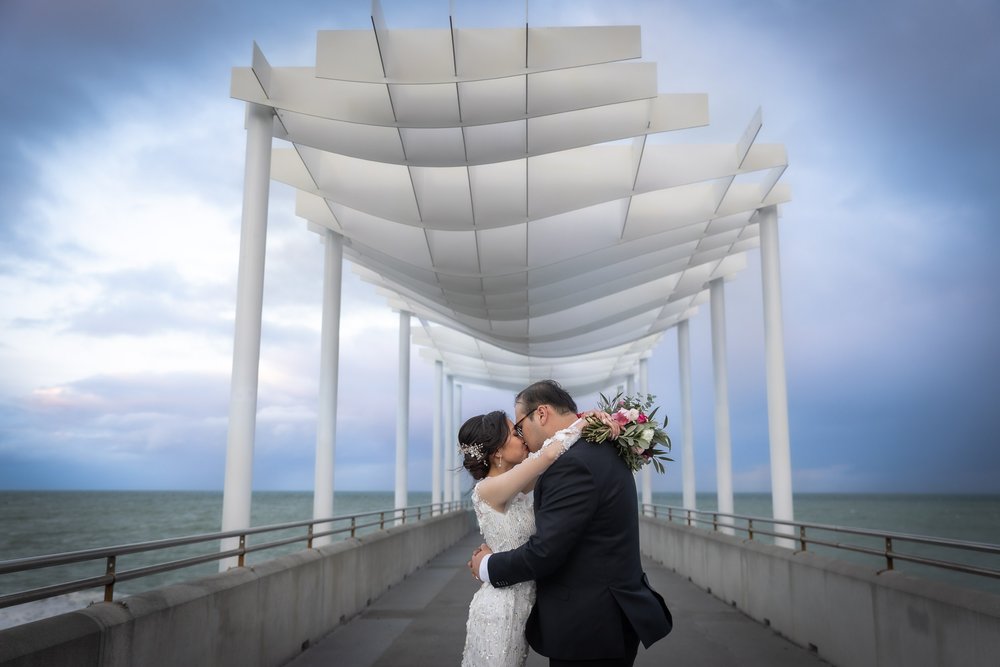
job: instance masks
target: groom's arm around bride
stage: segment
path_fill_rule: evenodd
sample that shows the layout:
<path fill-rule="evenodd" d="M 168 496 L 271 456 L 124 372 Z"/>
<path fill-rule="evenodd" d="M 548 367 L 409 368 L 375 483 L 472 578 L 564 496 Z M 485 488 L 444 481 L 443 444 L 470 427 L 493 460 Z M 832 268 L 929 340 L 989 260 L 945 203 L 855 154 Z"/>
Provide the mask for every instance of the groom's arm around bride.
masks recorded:
<path fill-rule="evenodd" d="M 536 532 L 524 545 L 511 551 L 491 554 L 487 566 L 490 583 L 499 588 L 530 579 L 537 581 L 537 600 L 527 623 L 526 634 L 531 647 L 557 664 L 566 661 L 612 660 L 608 664 L 632 664 L 640 639 L 646 647 L 669 633 L 673 622 L 661 596 L 651 589 L 641 568 L 636 490 L 633 475 L 612 446 L 581 441 L 562 456 L 539 478 L 534 493 Z M 514 410 L 530 449 L 576 418 L 576 406 L 571 397 L 551 380 L 529 386 L 518 395 Z M 475 558 L 474 571 L 481 559 Z"/>

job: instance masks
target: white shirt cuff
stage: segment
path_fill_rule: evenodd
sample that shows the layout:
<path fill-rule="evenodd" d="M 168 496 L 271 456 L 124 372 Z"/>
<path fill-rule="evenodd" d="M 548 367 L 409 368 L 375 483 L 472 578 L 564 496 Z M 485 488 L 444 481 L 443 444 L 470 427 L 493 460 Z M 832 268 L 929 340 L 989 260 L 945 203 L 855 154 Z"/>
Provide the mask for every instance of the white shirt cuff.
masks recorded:
<path fill-rule="evenodd" d="M 490 583 L 488 568 L 487 564 L 491 554 L 486 554 L 482 560 L 479 567 L 479 577 L 481 581 L 486 583 Z"/>

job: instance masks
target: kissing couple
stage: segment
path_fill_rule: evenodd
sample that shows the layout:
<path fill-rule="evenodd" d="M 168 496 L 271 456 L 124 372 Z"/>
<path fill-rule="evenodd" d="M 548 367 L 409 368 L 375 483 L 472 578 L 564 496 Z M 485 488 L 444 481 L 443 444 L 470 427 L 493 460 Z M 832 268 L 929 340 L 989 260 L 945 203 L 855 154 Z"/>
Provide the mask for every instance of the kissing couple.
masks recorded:
<path fill-rule="evenodd" d="M 474 552 L 468 564 L 474 577 L 482 582 L 470 605 L 462 663 L 463 667 L 524 667 L 528 646 L 550 659 L 550 666 L 632 666 L 640 640 L 646 648 L 672 631 L 672 617 L 662 597 L 651 588 L 640 564 L 637 491 L 632 471 L 609 443 L 598 444 L 581 438 L 588 417 L 601 419 L 617 438 L 619 425 L 604 411 L 592 411 L 579 415 L 573 398 L 554 380 L 543 380 L 527 387 L 515 397 L 514 422 L 502 410 L 471 418 L 463 424 L 458 435 L 464 466 L 476 481 L 471 499 L 485 543 Z"/>

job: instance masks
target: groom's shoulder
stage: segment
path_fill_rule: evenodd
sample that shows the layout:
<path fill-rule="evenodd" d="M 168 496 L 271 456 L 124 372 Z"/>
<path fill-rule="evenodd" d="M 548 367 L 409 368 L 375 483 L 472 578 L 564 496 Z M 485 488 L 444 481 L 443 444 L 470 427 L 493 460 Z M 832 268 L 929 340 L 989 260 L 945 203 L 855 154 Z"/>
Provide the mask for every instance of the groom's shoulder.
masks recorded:
<path fill-rule="evenodd" d="M 573 454 L 582 460 L 593 461 L 597 461 L 608 458 L 616 458 L 613 444 L 609 442 L 598 443 L 593 441 L 581 438 L 573 447 L 568 450 L 567 454 Z"/>
<path fill-rule="evenodd" d="M 584 438 L 580 438 L 562 454 L 557 459 L 556 464 L 560 463 L 586 467 L 593 458 L 596 449 L 601 446 Z"/>

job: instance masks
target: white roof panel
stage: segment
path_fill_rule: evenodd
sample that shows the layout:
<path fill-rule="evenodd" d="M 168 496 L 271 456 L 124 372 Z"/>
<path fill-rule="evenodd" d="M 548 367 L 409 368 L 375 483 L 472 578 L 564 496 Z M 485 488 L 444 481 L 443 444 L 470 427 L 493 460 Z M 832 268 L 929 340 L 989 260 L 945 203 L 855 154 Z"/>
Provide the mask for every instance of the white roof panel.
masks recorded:
<path fill-rule="evenodd" d="M 647 142 L 648 135 L 683 131 L 708 124 L 707 95 L 657 92 L 657 64 L 641 60 L 639 26 L 467 28 L 417 30 L 389 28 L 376 1 L 372 29 L 319 32 L 315 67 L 272 67 L 257 48 L 251 68 L 233 69 L 232 96 L 275 109 L 274 135 L 294 145 L 272 152 L 272 177 L 297 189 L 296 210 L 315 231 L 333 230 L 345 237 L 345 251 L 361 278 L 375 285 L 392 308 L 407 310 L 421 319 L 412 336 L 425 358 L 443 360 L 449 372 L 467 382 L 515 388 L 542 377 L 555 376 L 573 391 L 604 388 L 629 376 L 666 330 L 692 315 L 705 302 L 709 280 L 730 278 L 746 266 L 745 253 L 760 244 L 756 210 L 790 200 L 789 187 L 780 181 L 788 162 L 783 145 L 756 143 L 763 124 L 759 110 L 733 144 Z"/>
<path fill-rule="evenodd" d="M 525 67 L 526 33 L 524 27 L 509 28 L 468 29 L 460 28 L 454 29 L 454 39 L 457 76 L 463 80 L 488 79 L 504 77 Z"/>

